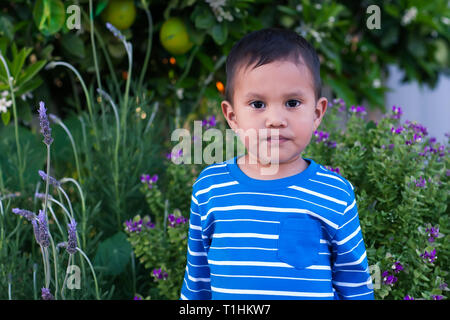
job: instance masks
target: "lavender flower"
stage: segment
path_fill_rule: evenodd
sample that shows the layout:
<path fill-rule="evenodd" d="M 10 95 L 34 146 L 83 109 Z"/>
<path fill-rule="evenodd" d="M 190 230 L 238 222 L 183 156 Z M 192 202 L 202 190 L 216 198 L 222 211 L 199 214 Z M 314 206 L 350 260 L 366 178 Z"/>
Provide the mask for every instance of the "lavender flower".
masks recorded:
<path fill-rule="evenodd" d="M 48 110 L 46 110 L 44 102 L 41 101 L 39 104 L 40 106 L 38 110 L 41 130 L 40 132 L 43 134 L 44 138 L 44 142 L 48 147 L 53 142 L 53 138 L 51 136 L 51 130 L 46 112 Z"/>
<path fill-rule="evenodd" d="M 68 240 L 66 249 L 69 254 L 75 254 L 77 251 L 77 245 L 76 228 L 77 224 L 75 220 L 73 219 L 72 218 L 70 222 L 68 225 Z"/>
<path fill-rule="evenodd" d="M 38 241 L 41 246 L 45 248 L 49 246 L 50 243 L 49 240 L 48 226 L 46 216 L 44 211 L 43 210 L 39 210 L 38 220 L 39 222 L 39 227 L 38 229 L 39 231 L 38 235 L 39 241 Z"/>
<path fill-rule="evenodd" d="M 51 294 L 50 289 L 46 288 L 42 288 L 41 295 L 43 300 L 54 300 L 54 296 Z"/>
<path fill-rule="evenodd" d="M 35 237 L 35 239 L 38 244 L 40 243 L 39 230 L 39 226 L 37 220 L 32 220 L 31 222 L 32 224 Z"/>
<path fill-rule="evenodd" d="M 24 209 L 14 208 L 13 207 L 12 212 L 15 214 L 17 214 L 24 217 L 29 221 L 31 222 L 36 219 L 36 217 L 35 213 L 32 212 Z"/>
<path fill-rule="evenodd" d="M 122 41 L 126 41 L 125 37 L 124 36 L 115 26 L 108 22 L 106 24 L 107 29 L 112 32 L 115 37 Z"/>
<path fill-rule="evenodd" d="M 49 183 L 53 185 L 53 186 L 57 188 L 60 187 L 60 182 L 54 178 L 52 176 L 48 175 L 49 181 Z M 41 177 L 44 181 L 47 181 L 47 175 L 44 171 L 40 170 L 38 172 Z"/>

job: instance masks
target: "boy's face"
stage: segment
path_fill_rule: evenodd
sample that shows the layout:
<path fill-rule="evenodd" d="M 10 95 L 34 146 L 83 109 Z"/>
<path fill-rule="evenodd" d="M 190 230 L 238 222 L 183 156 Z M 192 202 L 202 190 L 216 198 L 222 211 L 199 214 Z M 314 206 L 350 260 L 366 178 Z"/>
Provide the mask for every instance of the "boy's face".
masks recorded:
<path fill-rule="evenodd" d="M 297 159 L 309 143 L 313 133 L 320 124 L 327 107 L 327 100 L 323 97 L 316 101 L 312 74 L 304 64 L 297 64 L 287 60 L 277 61 L 254 68 L 241 68 L 237 70 L 234 80 L 234 88 L 233 105 L 226 100 L 221 103 L 223 113 L 229 125 L 240 137 L 247 150 L 251 153 L 250 145 L 255 143 L 240 134 L 241 130 L 245 133 L 249 129 L 256 130 L 258 149 L 267 147 L 269 159 L 273 151 L 278 151 L 278 160 L 280 164 L 293 162 Z M 279 135 L 278 148 L 273 140 L 267 140 L 275 130 L 269 129 L 278 129 Z M 261 128 L 268 130 L 267 135 L 263 136 Z M 260 157 L 252 156 L 260 160 Z M 282 136 L 287 139 L 282 140 Z"/>

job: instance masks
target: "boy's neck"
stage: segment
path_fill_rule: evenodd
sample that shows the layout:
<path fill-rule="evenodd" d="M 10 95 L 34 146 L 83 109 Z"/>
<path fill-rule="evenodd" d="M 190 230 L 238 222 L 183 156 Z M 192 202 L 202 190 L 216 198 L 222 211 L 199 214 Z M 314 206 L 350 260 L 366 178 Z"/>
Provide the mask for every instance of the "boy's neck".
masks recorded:
<path fill-rule="evenodd" d="M 251 178 L 255 179 L 264 180 L 272 180 L 279 179 L 295 175 L 304 171 L 308 167 L 308 163 L 299 155 L 297 157 L 285 162 L 280 162 L 278 165 L 278 169 L 276 173 L 269 175 L 265 175 L 261 174 L 262 168 L 268 166 L 261 164 L 258 159 L 256 164 L 250 162 L 248 153 L 241 157 L 237 159 L 237 164 L 239 167 L 245 174 Z"/>

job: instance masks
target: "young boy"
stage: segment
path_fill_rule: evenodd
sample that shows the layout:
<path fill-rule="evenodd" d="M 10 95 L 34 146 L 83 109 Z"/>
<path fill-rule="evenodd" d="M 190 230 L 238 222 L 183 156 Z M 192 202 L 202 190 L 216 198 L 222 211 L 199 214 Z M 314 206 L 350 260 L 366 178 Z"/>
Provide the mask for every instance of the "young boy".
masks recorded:
<path fill-rule="evenodd" d="M 226 99 L 221 104 L 223 113 L 230 127 L 236 131 L 257 130 L 257 142 L 239 136 L 249 153 L 204 168 L 193 185 L 186 271 L 180 297 L 186 299 L 373 299 L 373 289 L 352 184 L 340 175 L 330 171 L 312 159 L 302 158 L 301 154 L 309 143 L 312 135 L 319 125 L 327 107 L 327 99 L 321 96 L 320 64 L 316 52 L 306 40 L 292 31 L 272 28 L 251 32 L 234 45 L 226 61 L 227 82 Z M 262 172 L 271 164 L 266 161 L 277 156 L 277 169 L 269 175 Z M 253 145 L 270 149 L 267 158 L 250 150 Z M 278 134 L 261 134 L 268 129 L 275 130 Z"/>

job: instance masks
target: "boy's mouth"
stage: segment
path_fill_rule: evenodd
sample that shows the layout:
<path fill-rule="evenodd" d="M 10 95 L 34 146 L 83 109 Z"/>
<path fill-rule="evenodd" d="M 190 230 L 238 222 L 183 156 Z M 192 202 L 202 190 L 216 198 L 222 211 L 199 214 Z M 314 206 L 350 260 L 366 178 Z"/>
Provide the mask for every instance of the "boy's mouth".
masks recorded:
<path fill-rule="evenodd" d="M 283 136 L 279 136 L 278 138 L 273 138 L 269 137 L 266 139 L 267 143 L 274 143 L 278 141 L 279 144 L 283 143 L 289 140 L 291 140 Z"/>

